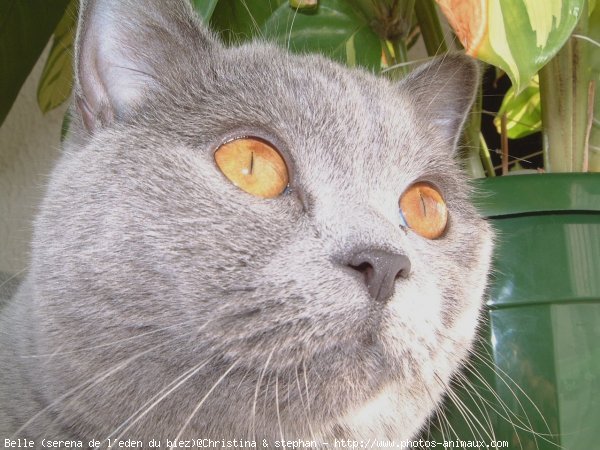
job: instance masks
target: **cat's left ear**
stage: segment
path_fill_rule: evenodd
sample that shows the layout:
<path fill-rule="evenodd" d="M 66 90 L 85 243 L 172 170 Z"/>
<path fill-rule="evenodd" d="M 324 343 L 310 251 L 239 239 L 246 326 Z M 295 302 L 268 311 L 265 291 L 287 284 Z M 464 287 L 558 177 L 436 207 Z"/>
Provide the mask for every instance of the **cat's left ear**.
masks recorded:
<path fill-rule="evenodd" d="M 135 107 L 142 104 L 145 97 L 162 88 L 169 75 L 175 74 L 184 57 L 189 60 L 188 64 L 202 64 L 212 48 L 219 45 L 199 20 L 188 0 L 82 0 L 80 5 L 79 22 L 75 45 L 75 77 L 74 94 L 77 108 L 88 131 L 92 132 L 128 116 Z"/>
<path fill-rule="evenodd" d="M 416 108 L 433 127 L 437 135 L 441 136 L 454 150 L 463 125 L 473 103 L 480 79 L 478 63 L 473 59 L 467 56 L 459 54 L 447 54 L 417 68 L 401 81 L 401 86 L 408 97 L 412 99 Z"/>

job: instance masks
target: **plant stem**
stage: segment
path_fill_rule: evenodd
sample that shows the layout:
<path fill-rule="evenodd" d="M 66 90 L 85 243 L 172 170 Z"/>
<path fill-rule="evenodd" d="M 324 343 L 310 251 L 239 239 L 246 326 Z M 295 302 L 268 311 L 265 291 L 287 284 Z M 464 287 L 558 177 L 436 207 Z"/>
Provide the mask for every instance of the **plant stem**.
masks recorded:
<path fill-rule="evenodd" d="M 488 146 L 482 133 L 479 131 L 480 153 L 480 157 L 488 177 L 494 177 L 496 176 L 494 167 L 491 158 Z"/>
<path fill-rule="evenodd" d="M 382 40 L 381 43 L 387 64 L 388 69 L 386 69 L 384 73 L 392 80 L 396 80 L 400 79 L 406 75 L 408 71 L 408 67 L 394 67 L 395 64 L 397 64 L 396 59 L 396 51 L 392 42 L 388 40 Z"/>
<path fill-rule="evenodd" d="M 588 150 L 589 172 L 600 172 L 600 120 L 592 116 L 592 128 L 588 143 Z M 600 93 L 595 92 L 595 98 L 593 107 L 596 114 L 600 114 Z M 597 85 L 595 89 L 599 89 Z"/>
<path fill-rule="evenodd" d="M 592 80 L 589 82 L 588 93 L 588 120 L 584 144 L 584 151 L 583 170 L 587 172 L 589 169 L 590 143 L 591 133 L 593 125 L 594 115 L 594 111 L 596 88 L 596 80 Z"/>
<path fill-rule="evenodd" d="M 394 54 L 394 64 L 404 63 L 408 61 L 408 53 L 405 40 L 402 38 L 392 41 L 392 43 Z M 402 76 L 407 75 L 409 71 L 407 66 L 403 66 L 397 69 L 397 73 L 401 74 Z"/>
<path fill-rule="evenodd" d="M 394 63 L 394 56 L 393 56 L 391 51 L 390 50 L 390 45 L 389 41 L 382 39 L 381 40 L 381 45 L 383 52 L 385 56 L 385 61 L 388 67 L 392 66 Z"/>
<path fill-rule="evenodd" d="M 465 164 L 465 168 L 472 178 L 481 178 L 485 177 L 485 173 L 480 155 L 480 139 L 482 102 L 482 92 L 480 84 L 477 94 L 473 107 L 472 107 L 463 131 L 463 141 L 464 145 L 461 157 Z"/>
<path fill-rule="evenodd" d="M 415 3 L 415 12 L 427 52 L 431 56 L 446 53 L 448 50 L 441 24 L 434 1 L 435 0 L 420 0 Z"/>
<path fill-rule="evenodd" d="M 403 24 L 405 28 L 403 38 L 407 36 L 410 29 L 410 25 L 416 3 L 419 3 L 421 0 L 418 2 L 415 0 L 395 0 L 395 1 L 392 7 L 392 13 L 396 15 L 401 19 Z"/>
<path fill-rule="evenodd" d="M 400 25 L 398 29 L 399 33 L 388 36 L 391 43 L 394 55 L 393 64 L 398 64 L 408 62 L 408 57 L 407 40 L 410 32 L 414 9 L 416 0 L 395 0 L 391 7 L 390 14 L 392 23 L 396 22 Z M 409 71 L 407 66 L 402 66 L 396 71 L 395 76 L 405 76 Z"/>
<path fill-rule="evenodd" d="M 544 160 L 544 168 L 546 172 L 579 172 L 584 170 L 584 156 L 585 142 L 588 120 L 588 86 L 590 79 L 588 47 L 579 39 L 570 38 L 566 44 L 548 64 L 539 71 L 542 117 L 542 125 Z M 586 34 L 588 21 L 587 1 L 579 22 L 574 31 L 577 34 Z"/>
<path fill-rule="evenodd" d="M 507 126 L 507 115 L 505 112 L 501 117 L 501 148 L 502 152 L 501 156 L 502 162 L 502 170 L 501 172 L 503 176 L 508 175 L 509 157 L 508 143 Z"/>
<path fill-rule="evenodd" d="M 589 33 L 587 41 L 591 44 L 589 48 L 590 54 L 590 59 L 592 63 L 591 78 L 595 86 L 592 88 L 594 91 L 594 99 L 592 107 L 595 114 L 591 117 L 592 125 L 588 142 L 588 160 L 590 172 L 600 172 L 600 3 L 596 0 L 596 4 L 589 17 L 588 27 Z"/>

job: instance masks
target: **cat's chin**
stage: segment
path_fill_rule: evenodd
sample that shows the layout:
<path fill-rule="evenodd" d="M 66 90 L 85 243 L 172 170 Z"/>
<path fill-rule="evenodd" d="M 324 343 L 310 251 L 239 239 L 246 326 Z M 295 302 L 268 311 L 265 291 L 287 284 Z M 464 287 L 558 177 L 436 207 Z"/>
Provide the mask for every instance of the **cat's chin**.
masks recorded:
<path fill-rule="evenodd" d="M 388 383 L 368 401 L 348 411 L 333 425 L 324 432 L 323 440 L 334 439 L 341 434 L 349 439 L 362 443 L 377 440 L 385 440 L 398 442 L 413 438 L 420 430 L 427 418 L 435 408 L 443 392 L 438 388 L 433 388 L 425 392 L 410 392 L 410 388 L 397 383 Z"/>

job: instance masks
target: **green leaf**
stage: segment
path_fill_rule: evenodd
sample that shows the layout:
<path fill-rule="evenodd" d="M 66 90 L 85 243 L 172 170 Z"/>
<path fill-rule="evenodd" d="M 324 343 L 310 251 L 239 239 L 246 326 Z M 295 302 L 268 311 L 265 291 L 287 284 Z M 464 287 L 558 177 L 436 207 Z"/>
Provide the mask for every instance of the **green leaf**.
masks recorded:
<path fill-rule="evenodd" d="M 494 124 L 499 134 L 501 133 L 501 118 L 505 113 L 507 116 L 507 134 L 510 139 L 517 139 L 541 131 L 542 124 L 541 120 L 541 108 L 539 84 L 538 77 L 534 77 L 526 88 L 522 92 L 517 95 L 515 90 L 512 86 L 506 93 L 501 106 L 494 120 Z"/>
<path fill-rule="evenodd" d="M 495 0 L 436 0 L 464 45 L 467 53 L 502 69 L 508 74 L 517 92 L 525 88 L 532 77 L 562 48 L 574 29 L 584 8 L 585 0 L 513 0 L 509 1 Z"/>
<path fill-rule="evenodd" d="M 64 12 L 69 0 L 3 0 L 0 5 L 0 124 L 4 121 L 25 80 L 38 59 Z"/>
<path fill-rule="evenodd" d="M 591 68 L 597 79 L 597 77 L 600 72 L 600 1 L 597 1 L 594 6 L 590 11 L 588 26 L 588 38 L 595 42 L 594 43 L 587 41 L 590 46 L 591 64 Z"/>
<path fill-rule="evenodd" d="M 262 27 L 265 37 L 269 39 L 273 39 L 281 45 L 299 53 L 316 52 L 326 55 L 334 59 L 352 66 L 357 65 L 379 70 L 381 62 L 381 42 L 378 36 L 371 28 L 368 20 L 360 10 L 354 8 L 350 1 L 338 0 L 320 0 L 318 10 L 309 14 L 292 9 L 286 4 L 280 6 L 268 19 Z"/>
<path fill-rule="evenodd" d="M 261 37 L 261 28 L 265 21 L 272 15 L 275 10 L 283 4 L 287 4 L 287 0 L 219 0 L 212 15 L 210 23 L 212 28 L 220 33 L 225 41 L 230 44 L 234 44 L 257 36 Z"/>
<path fill-rule="evenodd" d="M 71 115 L 69 110 L 67 110 L 64 115 L 62 123 L 61 128 L 60 142 L 63 143 L 66 138 L 68 134 L 71 122 Z"/>
<path fill-rule="evenodd" d="M 78 4 L 77 0 L 71 0 L 61 20 L 58 24 L 54 32 L 54 36 L 53 45 L 44 67 L 38 87 L 37 98 L 40 109 L 45 113 L 59 106 L 70 97 L 73 82 L 72 63 L 73 46 L 75 35 L 77 16 L 77 8 Z"/>
<path fill-rule="evenodd" d="M 205 23 L 209 23 L 214 11 L 217 4 L 219 0 L 193 0 L 192 3 L 194 8 L 200 17 L 202 18 Z"/>
<path fill-rule="evenodd" d="M 381 13 L 382 9 L 387 8 L 390 6 L 388 2 L 381 2 L 370 0 L 351 0 L 353 5 L 357 8 L 360 9 L 364 16 L 372 20 L 379 16 Z"/>
<path fill-rule="evenodd" d="M 446 53 L 448 49 L 438 13 L 435 7 L 434 0 L 420 0 L 415 3 L 415 13 L 421 30 L 421 34 L 428 54 L 430 56 L 438 55 Z"/>

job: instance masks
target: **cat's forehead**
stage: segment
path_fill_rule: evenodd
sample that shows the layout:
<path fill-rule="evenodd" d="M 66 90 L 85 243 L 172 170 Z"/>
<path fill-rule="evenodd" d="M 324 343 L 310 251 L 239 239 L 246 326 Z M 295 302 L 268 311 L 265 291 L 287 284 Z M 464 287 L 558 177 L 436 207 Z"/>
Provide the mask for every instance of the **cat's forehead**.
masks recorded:
<path fill-rule="evenodd" d="M 209 121 L 212 130 L 219 130 L 213 137 L 213 143 L 241 135 L 254 134 L 271 142 L 291 161 L 296 171 L 311 171 L 312 179 L 324 183 L 335 173 L 346 174 L 337 181 L 354 180 L 372 176 L 385 177 L 387 173 L 404 173 L 411 177 L 437 163 L 435 153 L 421 151 L 430 147 L 426 129 L 419 121 L 418 112 L 409 95 L 397 85 L 361 70 L 349 70 L 317 56 L 295 56 L 284 53 L 273 47 L 254 44 L 246 47 L 227 50 L 214 61 L 213 77 L 197 79 L 202 86 L 196 103 L 198 114 Z"/>

